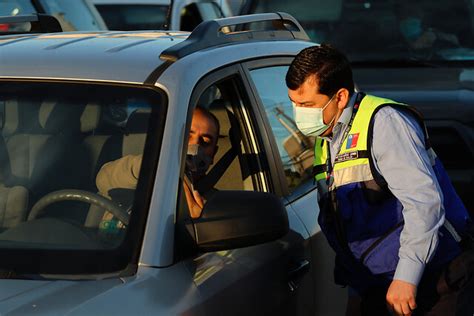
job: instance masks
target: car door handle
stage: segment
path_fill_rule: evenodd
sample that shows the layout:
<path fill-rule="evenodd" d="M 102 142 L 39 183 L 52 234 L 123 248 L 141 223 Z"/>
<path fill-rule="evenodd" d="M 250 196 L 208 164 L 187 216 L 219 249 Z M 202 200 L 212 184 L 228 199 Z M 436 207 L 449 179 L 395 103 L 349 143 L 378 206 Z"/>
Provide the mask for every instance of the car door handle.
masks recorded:
<path fill-rule="evenodd" d="M 288 284 L 290 291 L 295 291 L 298 287 L 299 282 L 303 277 L 310 269 L 310 262 L 307 260 L 301 260 L 290 268 L 288 275 L 289 279 Z"/>

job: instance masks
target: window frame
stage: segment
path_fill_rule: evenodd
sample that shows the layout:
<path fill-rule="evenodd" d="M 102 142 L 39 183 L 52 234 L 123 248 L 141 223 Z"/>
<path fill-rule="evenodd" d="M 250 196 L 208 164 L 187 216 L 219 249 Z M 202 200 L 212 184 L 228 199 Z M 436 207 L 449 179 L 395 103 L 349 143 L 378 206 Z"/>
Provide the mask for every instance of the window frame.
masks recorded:
<path fill-rule="evenodd" d="M 246 76 L 246 80 L 248 83 L 248 88 L 253 97 L 253 101 L 258 109 L 261 119 L 260 130 L 264 131 L 269 147 L 274 150 L 269 151 L 267 150 L 268 159 L 274 163 L 275 172 L 271 174 L 274 176 L 274 183 L 279 183 L 282 196 L 286 197 L 290 203 L 315 190 L 316 186 L 311 179 L 303 182 L 291 192 L 290 192 L 284 171 L 283 163 L 278 150 L 278 146 L 271 125 L 265 112 L 265 108 L 252 77 L 250 72 L 253 70 L 274 67 L 285 66 L 289 66 L 294 58 L 295 57 L 285 57 L 281 56 L 249 61 L 242 64 L 243 70 Z"/>
<path fill-rule="evenodd" d="M 246 113 L 253 126 L 250 128 L 241 121 L 244 113 L 236 113 L 236 117 L 241 124 L 240 126 L 242 133 L 242 141 L 246 142 L 249 135 L 253 135 L 259 149 L 259 153 L 264 155 L 265 161 L 258 159 L 259 167 L 262 171 L 258 174 L 262 173 L 267 189 L 262 191 L 262 187 L 254 178 L 254 174 L 252 180 L 256 191 L 261 191 L 269 192 L 281 197 L 283 196 L 282 188 L 278 180 L 281 176 L 279 174 L 278 163 L 274 159 L 274 143 L 269 136 L 261 110 L 252 94 L 245 70 L 240 63 L 230 65 L 207 74 L 194 86 L 188 106 L 186 125 L 184 136 L 189 134 L 193 111 L 197 104 L 199 99 L 206 89 L 215 84 L 228 79 L 235 82 L 236 92 L 243 103 L 241 107 L 246 109 Z M 180 172 L 180 192 L 182 184 L 184 172 L 187 143 L 183 142 Z M 179 205 L 180 200 L 179 197 L 176 211 L 177 217 L 177 221 L 189 219 L 189 215 L 183 212 L 184 208 Z M 252 153 L 255 148 L 251 148 Z"/>
<path fill-rule="evenodd" d="M 256 149 L 254 145 L 262 147 L 258 150 L 264 153 L 267 147 L 263 146 L 264 139 L 255 131 L 259 129 L 259 122 L 253 105 L 251 96 L 248 95 L 248 91 L 245 87 L 245 77 L 242 72 L 241 68 L 238 64 L 234 64 L 225 68 L 218 70 L 207 75 L 200 80 L 195 86 L 192 92 L 188 108 L 185 136 L 187 134 L 188 136 L 192 118 L 192 113 L 198 102 L 200 97 L 206 89 L 215 84 L 227 80 L 234 81 L 235 86 L 235 90 L 241 101 L 247 104 L 239 104 L 247 109 L 246 113 L 239 112 L 234 114 L 241 124 L 242 140 L 245 146 L 253 152 Z M 259 183 L 259 181 L 253 181 L 255 186 L 257 186 L 256 190 L 264 191 L 265 185 L 268 189 L 266 191 L 272 192 L 272 184 L 268 177 L 265 177 L 265 184 Z M 253 129 L 249 129 L 249 127 L 241 121 L 243 115 L 248 115 L 248 118 L 253 125 L 254 123 Z M 270 169 L 266 166 L 264 161 L 259 160 L 259 169 L 263 170 Z M 249 135 L 254 135 L 256 144 L 248 144 Z M 181 171 L 184 172 L 184 163 L 182 163 Z M 185 147 L 182 152 L 186 152 Z M 188 146 L 185 142 L 184 147 Z M 184 162 L 184 156 L 182 161 Z"/>

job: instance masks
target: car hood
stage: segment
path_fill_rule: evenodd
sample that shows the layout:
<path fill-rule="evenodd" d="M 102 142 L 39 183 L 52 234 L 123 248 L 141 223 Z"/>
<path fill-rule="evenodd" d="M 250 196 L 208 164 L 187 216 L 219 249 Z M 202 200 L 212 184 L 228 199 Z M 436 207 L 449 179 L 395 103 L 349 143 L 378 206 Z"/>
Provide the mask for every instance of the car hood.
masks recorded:
<path fill-rule="evenodd" d="M 43 314 L 48 315 L 54 312 L 54 314 L 67 314 L 77 309 L 90 300 L 97 297 L 115 287 L 124 283 L 119 278 L 97 281 L 46 281 L 12 280 L 0 280 L 0 315 L 10 315 Z"/>

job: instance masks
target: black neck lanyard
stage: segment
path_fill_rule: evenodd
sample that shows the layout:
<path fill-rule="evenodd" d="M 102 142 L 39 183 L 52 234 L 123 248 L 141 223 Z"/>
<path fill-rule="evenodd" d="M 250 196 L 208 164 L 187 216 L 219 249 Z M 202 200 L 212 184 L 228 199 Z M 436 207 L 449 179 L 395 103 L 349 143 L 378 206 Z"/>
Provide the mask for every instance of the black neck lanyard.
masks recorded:
<path fill-rule="evenodd" d="M 361 93 L 358 93 L 355 100 L 350 120 L 344 131 L 342 138 L 337 151 L 336 156 L 340 152 L 345 139 L 346 139 L 350 131 L 356 114 L 359 108 L 361 102 L 365 94 Z M 327 144 L 327 152 L 326 171 L 327 169 L 326 183 L 328 186 L 332 185 L 333 179 L 333 171 L 334 165 L 331 160 L 331 155 L 330 146 L 331 145 Z"/>

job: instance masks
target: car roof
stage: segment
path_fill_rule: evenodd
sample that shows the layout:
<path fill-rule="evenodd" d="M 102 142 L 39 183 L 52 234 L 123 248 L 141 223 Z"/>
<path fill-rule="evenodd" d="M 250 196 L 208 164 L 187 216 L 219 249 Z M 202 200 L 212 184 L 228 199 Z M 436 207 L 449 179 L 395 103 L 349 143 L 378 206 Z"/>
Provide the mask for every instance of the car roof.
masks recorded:
<path fill-rule="evenodd" d="M 201 23 L 192 33 L 184 32 L 165 31 L 105 32 L 63 32 L 36 34 L 0 36 L 0 78 L 64 80 L 95 81 L 133 83 L 154 83 L 166 66 L 189 55 L 229 46 L 233 47 L 229 61 L 241 55 L 234 45 L 245 45 L 246 50 L 255 45 L 246 58 L 261 56 L 270 51 L 262 48 L 261 43 L 284 41 L 288 45 L 288 41 L 301 40 L 305 41 L 309 38 L 297 21 L 286 13 L 270 13 L 211 20 Z M 29 21 L 32 25 L 48 26 L 52 17 L 44 16 L 6 17 L 0 20 L 6 23 Z M 271 22 L 278 25 L 277 29 L 259 30 L 231 30 L 231 26 L 248 25 L 254 22 Z"/>
<path fill-rule="evenodd" d="M 75 32 L 21 35 L 0 37 L 0 52 L 2 59 L 0 66 L 0 77 L 19 78 L 29 78 L 68 79 L 81 80 L 144 83 L 149 74 L 165 62 L 159 57 L 163 51 L 174 45 L 183 41 L 189 36 L 189 32 L 147 31 L 141 32 Z"/>

